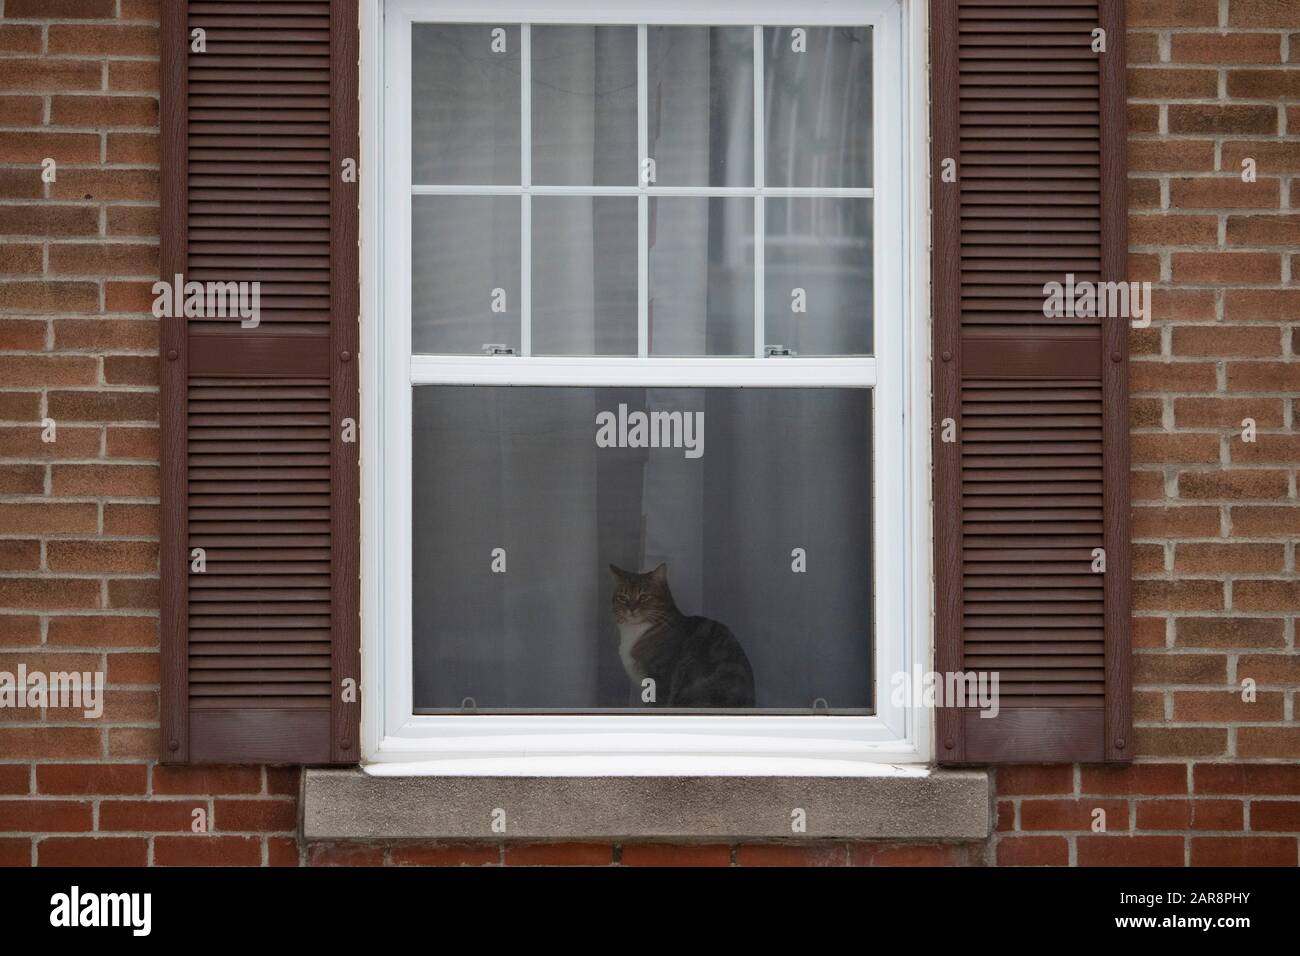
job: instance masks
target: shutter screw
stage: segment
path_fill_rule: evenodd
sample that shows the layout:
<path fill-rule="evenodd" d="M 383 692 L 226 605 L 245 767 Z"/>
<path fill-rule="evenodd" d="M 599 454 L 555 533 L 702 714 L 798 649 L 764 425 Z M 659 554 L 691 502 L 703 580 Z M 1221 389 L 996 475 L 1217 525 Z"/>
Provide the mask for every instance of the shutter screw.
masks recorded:
<path fill-rule="evenodd" d="M 949 738 L 945 740 L 945 748 L 949 750 L 954 749 L 954 743 L 953 739 Z"/>
<path fill-rule="evenodd" d="M 1115 743 L 1116 748 L 1121 750 L 1125 748 L 1126 743 L 1125 739 L 1121 737 L 1116 740 Z"/>
<path fill-rule="evenodd" d="M 170 751 L 177 751 L 179 748 L 179 742 L 174 739 L 170 740 L 168 745 Z"/>
<path fill-rule="evenodd" d="M 351 744 L 350 740 L 345 740 L 340 741 L 340 748 L 343 750 L 347 750 L 351 748 Z"/>
<path fill-rule="evenodd" d="M 340 357 L 341 361 L 345 362 L 349 362 L 352 357 L 350 351 L 345 350 L 340 353 Z"/>
<path fill-rule="evenodd" d="M 944 362 L 950 361 L 952 357 L 952 353 L 946 350 L 941 353 L 941 357 Z"/>
<path fill-rule="evenodd" d="M 1111 360 L 1116 363 L 1120 362 L 1122 357 L 1120 351 L 1113 351 L 1111 354 Z"/>
<path fill-rule="evenodd" d="M 168 360 L 175 361 L 178 357 L 178 351 L 174 349 L 167 351 L 167 356 Z"/>

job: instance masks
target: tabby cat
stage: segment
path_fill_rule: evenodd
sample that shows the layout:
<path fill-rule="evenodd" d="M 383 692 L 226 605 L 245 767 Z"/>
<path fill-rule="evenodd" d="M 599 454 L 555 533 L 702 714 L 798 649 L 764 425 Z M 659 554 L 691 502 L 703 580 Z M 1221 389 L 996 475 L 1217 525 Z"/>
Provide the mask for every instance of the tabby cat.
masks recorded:
<path fill-rule="evenodd" d="M 676 606 L 668 586 L 666 563 L 647 573 L 629 572 L 611 564 L 610 569 L 616 581 L 613 597 L 613 616 L 618 628 L 620 656 L 626 673 L 639 694 L 646 678 L 654 679 L 655 705 L 684 708 L 739 708 L 756 706 L 752 667 L 739 641 L 724 624 L 706 617 L 683 615 Z"/>

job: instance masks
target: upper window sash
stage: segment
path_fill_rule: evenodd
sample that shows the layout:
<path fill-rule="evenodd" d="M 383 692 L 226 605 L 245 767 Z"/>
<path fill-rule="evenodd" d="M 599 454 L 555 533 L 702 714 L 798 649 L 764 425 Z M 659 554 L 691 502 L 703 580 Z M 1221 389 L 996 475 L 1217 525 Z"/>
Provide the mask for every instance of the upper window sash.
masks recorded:
<path fill-rule="evenodd" d="M 409 27 L 395 49 L 398 72 L 389 78 L 389 105 L 405 126 L 400 145 L 389 151 L 399 205 L 409 243 L 413 197 L 426 195 L 513 196 L 521 197 L 520 354 L 487 356 L 417 352 L 411 348 L 409 327 L 404 334 L 410 384 L 556 384 L 876 387 L 877 362 L 883 342 L 876 338 L 870 355 L 768 355 L 763 249 L 765 200 L 780 197 L 819 197 L 872 199 L 873 301 L 868 305 L 873 321 L 899 302 L 902 195 L 900 148 L 902 121 L 896 98 L 902 78 L 900 46 L 883 26 L 891 22 L 897 0 L 828 3 L 793 15 L 787 4 L 758 2 L 714 4 L 706 9 L 680 2 L 611 13 L 608 5 L 592 3 L 536 4 L 490 2 L 451 12 L 421 0 L 396 0 L 388 7 L 414 22 L 517 24 L 521 59 L 521 182 L 516 185 L 414 183 L 410 159 L 411 52 Z M 569 186 L 532 183 L 531 28 L 535 23 L 637 26 L 638 157 L 648 155 L 647 27 L 655 25 L 744 26 L 754 30 L 754 183 L 746 186 L 684 186 L 637 182 L 618 186 Z M 771 186 L 765 182 L 764 77 L 764 27 L 872 26 L 872 187 Z M 531 201 L 534 196 L 635 196 L 638 207 L 637 355 L 633 356 L 541 356 L 532 354 L 531 251 Z M 754 204 L 753 354 L 748 357 L 672 357 L 649 354 L 649 291 L 648 204 L 651 197 L 752 197 Z M 410 325 L 410 245 L 399 262 L 406 276 L 389 288 L 398 291 Z"/>

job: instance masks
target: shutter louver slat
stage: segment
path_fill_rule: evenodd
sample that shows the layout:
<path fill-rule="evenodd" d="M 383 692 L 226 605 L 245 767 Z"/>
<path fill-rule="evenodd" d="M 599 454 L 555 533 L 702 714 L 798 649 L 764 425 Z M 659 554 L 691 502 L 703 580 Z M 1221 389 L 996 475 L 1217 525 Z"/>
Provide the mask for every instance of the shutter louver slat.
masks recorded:
<path fill-rule="evenodd" d="M 260 286 L 260 322 L 242 329 L 238 318 L 209 315 L 163 320 L 164 447 L 163 610 L 164 633 L 163 760 L 171 762 L 353 762 L 358 756 L 358 703 L 340 700 L 343 680 L 358 677 L 357 446 L 340 439 L 342 421 L 356 418 L 357 281 L 355 185 L 341 182 L 342 159 L 357 156 L 355 1 L 187 2 L 163 5 L 164 116 L 164 275 L 205 282 L 257 282 Z M 206 51 L 191 50 L 190 30 L 205 30 Z M 192 555 L 202 555 L 203 571 L 191 571 Z"/>
<path fill-rule="evenodd" d="M 937 670 L 997 672 L 1000 713 L 990 720 L 972 708 L 939 711 L 937 753 L 943 763 L 1128 760 L 1127 625 L 1128 617 L 1126 388 L 1124 366 L 1127 319 L 1081 315 L 1046 318 L 1043 309 L 1047 282 L 1124 280 L 1122 12 L 1119 0 L 1061 3 L 1030 0 L 937 0 L 932 4 L 934 163 L 955 159 L 957 182 L 934 181 L 936 418 L 955 420 L 956 442 L 936 441 Z M 1093 30 L 1106 30 L 1108 53 L 1092 52 Z M 1105 549 L 1106 573 L 1091 570 L 1097 548 Z"/>

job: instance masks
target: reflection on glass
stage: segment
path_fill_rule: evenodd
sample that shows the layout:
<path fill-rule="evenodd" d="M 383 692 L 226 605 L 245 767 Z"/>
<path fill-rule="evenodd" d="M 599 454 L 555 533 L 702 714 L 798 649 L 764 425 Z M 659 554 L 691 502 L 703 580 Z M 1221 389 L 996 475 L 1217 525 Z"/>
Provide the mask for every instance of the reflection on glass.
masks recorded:
<path fill-rule="evenodd" d="M 520 349 L 520 201 L 519 197 L 414 196 L 412 204 L 412 352 L 481 354 L 485 345 L 498 344 Z"/>
<path fill-rule="evenodd" d="M 637 60 L 635 27 L 563 25 L 532 27 L 532 97 L 533 183 L 552 185 L 635 185 L 637 173 Z"/>
<path fill-rule="evenodd" d="M 458 710 L 471 697 L 478 710 L 753 710 L 810 712 L 818 698 L 837 711 L 870 709 L 872 700 L 871 391 L 846 389 L 571 388 L 420 386 L 413 389 L 413 697 L 416 711 Z"/>
<path fill-rule="evenodd" d="M 871 354 L 873 350 L 873 270 L 872 203 L 870 199 L 808 198 L 768 198 L 765 202 L 765 346 L 781 345 L 803 355 Z"/>
<path fill-rule="evenodd" d="M 633 197 L 537 197 L 532 200 L 532 352 L 537 355 L 635 355 L 637 351 L 637 221 L 637 200 Z"/>
<path fill-rule="evenodd" d="M 753 200 L 749 198 L 654 197 L 650 201 L 649 309 L 649 350 L 651 355 L 753 355 L 754 295 L 754 259 Z"/>
<path fill-rule="evenodd" d="M 753 29 L 746 27 L 679 27 L 651 26 L 647 30 L 649 151 L 656 164 L 657 185 L 722 186 L 753 186 L 754 149 L 753 128 Z"/>
<path fill-rule="evenodd" d="M 872 186 L 872 30 L 868 27 L 832 27 L 810 28 L 775 27 L 765 28 L 765 79 L 766 185 L 783 186 L 860 188 Z"/>
<path fill-rule="evenodd" d="M 519 26 L 412 24 L 412 177 L 415 184 L 519 184 L 521 142 Z"/>

